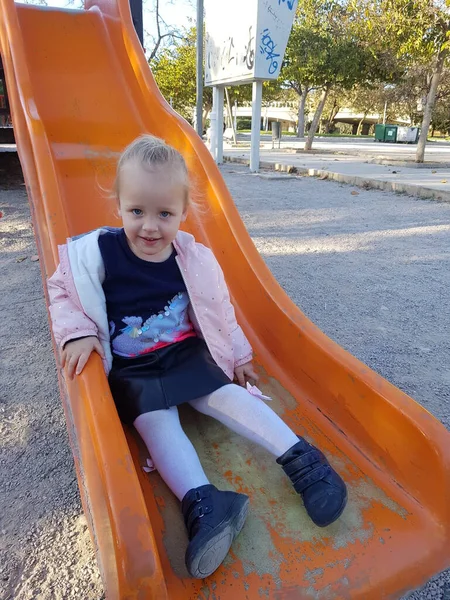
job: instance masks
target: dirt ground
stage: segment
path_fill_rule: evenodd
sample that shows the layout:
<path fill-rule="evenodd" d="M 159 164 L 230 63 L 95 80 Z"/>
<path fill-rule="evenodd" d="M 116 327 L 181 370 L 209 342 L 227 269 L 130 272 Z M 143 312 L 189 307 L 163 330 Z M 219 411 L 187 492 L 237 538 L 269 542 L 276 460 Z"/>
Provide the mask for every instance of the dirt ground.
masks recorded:
<path fill-rule="evenodd" d="M 58 387 L 38 262 L 31 261 L 36 252 L 25 187 L 21 183 L 20 167 L 11 155 L 0 155 L 0 211 L 4 214 L 0 221 L 0 308 L 2 316 L 0 323 L 0 521 L 0 599 L 5 600 L 100 600 L 103 592 L 86 521 L 81 508 L 77 484 Z"/>
<path fill-rule="evenodd" d="M 330 182 L 305 178 L 284 180 L 257 177 L 236 166 L 222 169 L 245 222 L 260 252 L 287 293 L 325 332 L 381 374 L 414 397 L 450 428 L 450 305 L 447 298 L 450 287 L 450 206 L 381 192 L 358 190 Z M 100 600 L 104 595 L 80 501 L 58 389 L 38 262 L 31 260 L 36 252 L 25 190 L 20 178 L 20 168 L 13 157 L 0 157 L 0 267 L 1 271 L 0 372 L 0 506 L 0 600 Z M 450 578 L 447 572 L 411 596 L 411 600 L 450 600 Z"/>

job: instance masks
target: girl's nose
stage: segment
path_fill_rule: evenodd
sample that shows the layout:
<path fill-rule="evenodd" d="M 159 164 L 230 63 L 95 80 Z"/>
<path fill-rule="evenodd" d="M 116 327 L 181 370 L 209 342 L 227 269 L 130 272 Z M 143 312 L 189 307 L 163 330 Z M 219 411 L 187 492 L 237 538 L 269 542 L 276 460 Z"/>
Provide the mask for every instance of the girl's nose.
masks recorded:
<path fill-rule="evenodd" d="M 157 230 L 157 226 L 155 221 L 153 220 L 146 220 L 143 225 L 143 230 L 144 230 L 148 232 L 152 232 Z"/>

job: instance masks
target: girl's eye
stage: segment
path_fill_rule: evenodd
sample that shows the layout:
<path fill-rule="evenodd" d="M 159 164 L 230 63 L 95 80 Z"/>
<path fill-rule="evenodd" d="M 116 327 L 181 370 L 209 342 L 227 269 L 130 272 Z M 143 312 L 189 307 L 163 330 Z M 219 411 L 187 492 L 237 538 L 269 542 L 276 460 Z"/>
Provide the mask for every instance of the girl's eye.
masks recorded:
<path fill-rule="evenodd" d="M 132 214 L 134 214 L 136 216 L 141 216 L 143 214 L 141 209 L 132 209 Z"/>
<path fill-rule="evenodd" d="M 167 211 L 161 211 L 160 215 L 162 218 L 166 218 L 170 216 L 170 213 Z"/>

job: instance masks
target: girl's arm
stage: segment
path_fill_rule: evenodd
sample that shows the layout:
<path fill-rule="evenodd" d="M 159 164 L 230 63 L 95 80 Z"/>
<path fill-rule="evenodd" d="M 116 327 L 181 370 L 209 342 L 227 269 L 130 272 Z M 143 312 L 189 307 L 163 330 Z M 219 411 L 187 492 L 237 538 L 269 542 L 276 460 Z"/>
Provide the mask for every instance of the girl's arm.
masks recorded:
<path fill-rule="evenodd" d="M 253 355 L 252 348 L 243 331 L 237 322 L 234 308 L 231 302 L 229 292 L 225 280 L 223 272 L 218 262 L 216 260 L 219 277 L 219 284 L 222 291 L 222 301 L 224 305 L 226 313 L 226 318 L 229 326 L 229 330 L 232 336 L 235 364 L 235 368 L 246 364 L 252 361 Z"/>
<path fill-rule="evenodd" d="M 95 324 L 83 311 L 80 303 L 71 298 L 66 288 L 64 275 L 60 264 L 55 272 L 47 281 L 50 305 L 49 309 L 51 317 L 53 334 L 58 347 L 62 350 L 68 341 L 83 337 L 93 336 L 97 336 L 98 330 Z"/>

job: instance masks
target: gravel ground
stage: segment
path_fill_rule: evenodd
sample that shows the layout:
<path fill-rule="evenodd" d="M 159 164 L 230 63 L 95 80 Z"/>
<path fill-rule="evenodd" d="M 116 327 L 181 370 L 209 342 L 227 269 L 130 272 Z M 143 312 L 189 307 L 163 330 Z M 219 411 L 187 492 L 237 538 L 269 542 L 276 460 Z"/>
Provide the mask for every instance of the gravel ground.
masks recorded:
<path fill-rule="evenodd" d="M 250 175 L 246 167 L 223 166 L 222 171 L 248 230 L 260 252 L 280 284 L 303 312 L 329 336 L 354 355 L 419 402 L 450 430 L 450 305 L 448 301 L 450 285 L 450 205 L 372 190 L 363 190 L 343 184 L 306 177 L 296 178 L 274 174 Z M 409 600 L 450 600 L 450 570 L 431 581 L 421 590 L 410 595 Z"/>
<path fill-rule="evenodd" d="M 248 230 L 259 251 L 283 288 L 304 313 L 329 336 L 361 360 L 422 404 L 450 429 L 450 256 L 450 204 L 424 200 L 373 190 L 364 190 L 343 184 L 306 177 L 296 178 L 280 175 L 250 175 L 245 167 L 223 166 L 222 171 Z"/>
<path fill-rule="evenodd" d="M 31 261 L 36 251 L 25 189 L 18 178 L 20 172 L 13 155 L 0 155 L 0 209 L 3 213 L 0 223 L 0 268 L 1 272 L 0 321 L 0 464 L 0 600 L 100 600 L 103 592 L 85 517 L 82 512 L 75 473 L 59 393 L 38 262 Z"/>
<path fill-rule="evenodd" d="M 223 173 L 257 247 L 288 294 L 326 333 L 410 395 L 412 395 L 449 427 L 450 386 L 449 307 L 444 291 L 450 288 L 450 206 L 380 192 L 355 190 L 335 183 L 306 178 L 283 180 L 251 176 L 243 167 L 223 167 Z M 0 600 L 100 600 L 104 595 L 80 502 L 58 389 L 38 264 L 30 259 L 36 253 L 25 191 L 18 178 L 20 171 L 11 158 L 0 161 L 0 210 L 5 214 L 0 220 L 0 263 L 2 287 L 0 333 L 0 486 L 1 518 L 0 567 Z M 411 600 L 450 600 L 450 577 L 448 572 L 411 596 Z"/>

